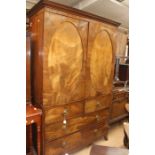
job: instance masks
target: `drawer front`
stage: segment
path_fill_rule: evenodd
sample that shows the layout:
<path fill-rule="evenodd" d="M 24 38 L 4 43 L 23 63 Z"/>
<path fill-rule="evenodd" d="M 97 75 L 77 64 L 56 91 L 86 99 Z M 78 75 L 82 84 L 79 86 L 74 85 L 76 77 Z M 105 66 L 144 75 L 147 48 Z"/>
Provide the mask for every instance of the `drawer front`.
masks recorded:
<path fill-rule="evenodd" d="M 97 124 L 102 122 L 103 123 L 107 123 L 107 119 L 109 115 L 109 110 L 107 109 L 108 110 L 104 110 L 97 112 L 96 112 L 90 115 L 91 114 L 82 117 L 78 117 L 73 119 L 67 120 L 62 121 L 62 122 L 49 125 L 45 127 L 45 139 L 46 141 L 50 141 L 61 137 L 78 131 L 85 128 L 89 126 L 93 126 L 97 125 Z"/>
<path fill-rule="evenodd" d="M 101 124 L 95 127 L 92 127 L 87 130 L 85 130 L 81 133 L 83 133 L 83 137 L 85 141 L 84 143 L 87 145 L 88 145 L 100 138 L 103 138 L 103 136 L 107 135 L 108 131 L 108 125 L 106 124 Z"/>
<path fill-rule="evenodd" d="M 67 119 L 77 117 L 82 115 L 83 113 L 84 107 L 84 103 L 82 102 L 78 102 L 76 103 L 67 105 L 58 107 L 52 108 L 48 110 L 45 110 L 45 125 L 47 125 L 53 123 L 60 122 L 58 121 L 63 121 L 65 117 Z"/>
<path fill-rule="evenodd" d="M 129 101 L 129 93 L 126 93 L 125 96 Z"/>
<path fill-rule="evenodd" d="M 122 92 L 118 93 L 114 93 L 113 96 L 113 101 L 122 100 L 128 97 L 127 96 L 126 94 L 128 93 Z"/>
<path fill-rule="evenodd" d="M 83 130 L 79 132 L 77 132 L 71 135 L 67 136 L 63 138 L 58 139 L 49 143 L 46 143 L 45 146 L 45 155 L 65 155 L 65 153 L 69 153 L 69 154 L 79 150 L 80 149 L 86 146 L 87 146 L 93 142 L 93 141 L 98 139 L 106 134 L 107 134 L 108 128 L 108 127 L 102 124 L 99 126 L 95 127 L 91 127 Z"/>
<path fill-rule="evenodd" d="M 61 138 L 57 140 L 51 142 L 47 144 L 45 144 L 45 155 L 65 155 L 66 152 L 66 154 L 69 153 L 74 150 L 77 150 L 83 147 L 84 144 L 82 136 L 80 132 L 77 132 L 77 133 L 70 135 L 64 138 Z"/>
<path fill-rule="evenodd" d="M 125 108 L 125 104 L 129 103 L 126 101 L 128 100 L 123 100 L 125 101 L 118 102 L 114 102 L 112 107 L 112 111 L 111 118 L 119 117 L 120 116 L 128 113 Z"/>
<path fill-rule="evenodd" d="M 112 101 L 112 95 L 108 95 L 106 96 L 100 96 L 93 99 L 87 100 L 85 104 L 85 113 L 89 113 L 97 111 L 102 109 L 107 108 L 109 107 Z"/>

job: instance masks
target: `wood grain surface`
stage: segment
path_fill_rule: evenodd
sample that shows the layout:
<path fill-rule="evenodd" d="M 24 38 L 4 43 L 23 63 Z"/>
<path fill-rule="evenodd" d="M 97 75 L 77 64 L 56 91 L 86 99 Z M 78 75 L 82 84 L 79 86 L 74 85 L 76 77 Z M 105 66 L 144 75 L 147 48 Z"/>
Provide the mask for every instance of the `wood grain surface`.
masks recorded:
<path fill-rule="evenodd" d="M 108 124 L 107 119 L 109 115 L 109 111 L 107 110 L 101 110 L 103 111 L 95 112 L 92 114 L 87 115 L 79 117 L 74 118 L 72 119 L 66 120 L 66 124 L 63 124 L 63 121 L 49 125 L 48 124 L 45 128 L 45 137 L 46 141 L 50 141 L 73 133 L 79 131 L 83 129 L 91 126 L 95 126 L 99 124 L 97 123 L 101 123 Z M 55 132 L 56 131 L 58 132 Z"/>
<path fill-rule="evenodd" d="M 103 93 L 105 88 L 108 84 L 110 75 L 111 75 L 112 63 L 112 46 L 111 41 L 109 35 L 106 31 L 102 31 L 98 33 L 95 38 L 93 44 L 90 61 L 90 73 L 91 79 L 93 86 L 97 91 L 102 92 L 103 90 Z"/>
<path fill-rule="evenodd" d="M 87 146 L 93 142 L 93 141 L 98 139 L 105 135 L 107 131 L 107 127 L 102 124 L 100 126 L 96 127 L 92 127 L 82 130 L 80 131 L 82 132 L 77 132 L 73 134 L 67 136 L 51 142 L 46 144 L 46 154 L 49 155 L 62 155 L 66 153 L 72 153 L 78 150 L 84 148 L 82 147 Z"/>
<path fill-rule="evenodd" d="M 45 124 L 48 125 L 54 123 L 62 121 L 60 122 L 62 122 L 64 118 L 64 114 L 66 119 L 74 118 L 80 116 L 82 116 L 84 111 L 84 102 L 77 102 L 79 103 L 74 103 L 62 106 L 51 108 L 45 111 Z"/>
<path fill-rule="evenodd" d="M 85 69 L 84 71 L 85 62 L 84 62 L 86 51 L 87 33 L 88 23 L 84 21 L 79 20 L 56 14 L 50 12 L 46 12 L 45 17 L 45 24 L 44 41 L 45 39 L 44 46 L 44 63 L 43 61 L 44 67 L 44 92 L 43 97 L 44 95 L 43 102 L 45 106 L 62 105 L 68 103 L 82 100 L 84 97 L 84 92 L 85 88 L 84 84 L 84 75 Z"/>
<path fill-rule="evenodd" d="M 55 33 L 52 37 L 50 47 L 49 49 L 48 60 L 49 76 L 50 82 L 53 92 L 57 94 L 56 97 L 56 103 L 60 103 L 66 101 L 65 103 L 68 102 L 68 94 L 70 91 L 70 94 L 74 93 L 78 83 L 79 83 L 80 77 L 82 70 L 83 52 L 81 40 L 78 32 L 76 28 L 72 23 L 68 22 L 63 22 L 57 29 Z"/>
<path fill-rule="evenodd" d="M 85 113 L 88 113 L 96 111 L 107 108 L 109 108 L 112 102 L 112 95 L 108 95 L 104 96 L 99 96 L 93 99 L 86 100 L 85 105 Z"/>
<path fill-rule="evenodd" d="M 114 52 L 115 46 L 114 41 L 115 35 L 114 35 L 116 30 L 111 28 L 107 26 L 103 23 L 95 22 L 93 22 L 89 24 L 89 28 L 88 47 L 87 57 L 86 70 L 86 80 L 87 78 L 86 85 L 86 98 L 92 97 L 93 96 L 105 94 L 109 94 L 112 90 L 112 83 L 114 68 Z"/>

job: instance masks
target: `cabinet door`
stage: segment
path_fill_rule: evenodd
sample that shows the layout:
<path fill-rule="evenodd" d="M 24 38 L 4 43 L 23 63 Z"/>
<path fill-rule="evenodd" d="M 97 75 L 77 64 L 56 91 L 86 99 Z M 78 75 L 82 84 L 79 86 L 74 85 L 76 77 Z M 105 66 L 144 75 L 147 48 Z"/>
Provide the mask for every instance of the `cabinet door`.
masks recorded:
<path fill-rule="evenodd" d="M 68 103 L 82 100 L 85 96 L 84 91 L 85 86 L 84 83 L 84 66 L 85 66 L 84 62 L 86 50 L 87 40 L 87 35 L 88 23 L 84 21 L 69 17 L 61 15 L 56 14 L 51 12 L 45 12 L 44 36 L 44 49 L 43 70 L 44 68 L 43 75 L 43 102 L 45 106 L 61 105 Z"/>
<path fill-rule="evenodd" d="M 89 28 L 88 48 L 87 59 L 87 63 L 86 76 L 87 80 L 86 81 L 87 85 L 86 90 L 86 96 L 89 97 L 90 97 L 103 94 L 107 94 L 111 93 L 112 87 L 113 68 L 114 64 L 113 53 L 113 45 L 111 37 L 113 33 L 113 31 L 106 27 L 101 23 L 96 23 L 90 23 Z"/>

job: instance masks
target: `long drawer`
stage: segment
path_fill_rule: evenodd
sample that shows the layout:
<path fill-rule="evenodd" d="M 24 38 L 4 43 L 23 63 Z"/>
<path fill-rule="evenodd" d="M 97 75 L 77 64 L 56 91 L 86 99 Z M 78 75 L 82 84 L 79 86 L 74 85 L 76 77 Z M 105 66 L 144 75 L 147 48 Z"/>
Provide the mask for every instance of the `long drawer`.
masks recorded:
<path fill-rule="evenodd" d="M 75 152 L 80 149 L 90 144 L 95 140 L 96 140 L 106 134 L 107 134 L 108 128 L 108 127 L 103 125 L 103 124 L 98 125 L 100 126 L 92 127 L 88 128 L 70 135 L 63 138 L 61 138 L 45 144 L 45 155 L 65 155 L 66 153 L 70 153 L 68 154 Z"/>
<path fill-rule="evenodd" d="M 85 128 L 89 126 L 95 126 L 99 123 L 108 123 L 108 120 L 107 122 L 109 115 L 109 109 L 105 109 L 107 110 L 102 110 L 94 113 L 88 114 L 82 117 L 78 117 L 73 119 L 67 120 L 62 121 L 62 122 L 49 125 L 48 124 L 45 128 L 45 139 L 46 141 L 50 141 L 61 137 L 78 131 Z"/>
<path fill-rule="evenodd" d="M 107 108 L 109 107 L 112 101 L 112 96 L 110 93 L 109 95 L 103 96 L 99 96 L 93 99 L 87 100 L 85 104 L 85 113 L 88 113 L 97 111 L 102 109 Z"/>
<path fill-rule="evenodd" d="M 63 121 L 64 117 L 67 119 L 72 118 L 73 118 L 83 115 L 84 109 L 84 102 L 76 102 L 78 103 L 74 103 L 62 106 L 56 107 L 46 110 L 45 111 L 45 125 L 48 125 L 49 124 L 58 122 Z"/>

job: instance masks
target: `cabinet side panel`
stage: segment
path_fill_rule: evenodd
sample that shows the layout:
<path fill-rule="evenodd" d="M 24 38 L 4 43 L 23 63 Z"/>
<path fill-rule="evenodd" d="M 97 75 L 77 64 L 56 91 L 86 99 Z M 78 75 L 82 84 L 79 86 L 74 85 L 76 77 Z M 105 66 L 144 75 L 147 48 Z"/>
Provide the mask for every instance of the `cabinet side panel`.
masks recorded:
<path fill-rule="evenodd" d="M 31 48 L 30 41 L 31 43 L 30 35 L 31 34 L 27 34 L 26 39 L 26 102 L 31 102 Z"/>
<path fill-rule="evenodd" d="M 30 31 L 32 34 L 32 68 L 32 99 L 33 103 L 39 106 L 42 104 L 42 86 L 43 80 L 42 82 L 43 76 L 42 72 L 43 68 L 42 64 L 43 58 L 43 49 L 42 51 L 43 43 L 43 29 L 44 13 L 42 9 L 41 11 L 36 14 L 30 18 Z"/>

